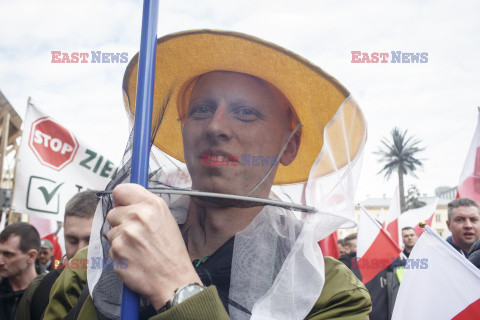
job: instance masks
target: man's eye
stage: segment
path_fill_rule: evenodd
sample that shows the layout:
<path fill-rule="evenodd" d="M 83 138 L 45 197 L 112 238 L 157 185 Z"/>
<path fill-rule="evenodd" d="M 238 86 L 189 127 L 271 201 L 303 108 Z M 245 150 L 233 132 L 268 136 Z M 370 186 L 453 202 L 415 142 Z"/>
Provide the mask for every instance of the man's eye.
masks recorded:
<path fill-rule="evenodd" d="M 239 112 L 239 114 L 244 115 L 252 115 L 256 114 L 251 110 L 247 109 L 241 109 Z"/>
<path fill-rule="evenodd" d="M 211 109 L 207 106 L 202 105 L 192 108 L 188 114 L 188 117 L 194 118 L 201 119 L 208 117 L 211 113 Z"/>
<path fill-rule="evenodd" d="M 232 112 L 233 116 L 243 121 L 251 121 L 255 120 L 259 118 L 262 118 L 259 113 L 254 110 L 250 108 L 244 107 L 240 107 L 242 108 L 238 108 Z"/>
<path fill-rule="evenodd" d="M 205 113 L 207 113 L 209 111 L 208 108 L 201 106 L 203 107 L 198 107 L 194 109 L 192 113 L 200 114 Z"/>

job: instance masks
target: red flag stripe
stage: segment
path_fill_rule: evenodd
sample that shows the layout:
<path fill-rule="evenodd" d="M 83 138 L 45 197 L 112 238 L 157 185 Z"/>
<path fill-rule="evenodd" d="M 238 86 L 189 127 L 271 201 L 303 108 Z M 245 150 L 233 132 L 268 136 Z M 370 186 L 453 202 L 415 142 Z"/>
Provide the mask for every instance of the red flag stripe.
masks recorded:
<path fill-rule="evenodd" d="M 417 224 L 416 226 L 415 224 L 414 230 L 418 238 L 424 231 L 424 228 L 422 228 Z M 434 213 L 432 213 L 432 215 L 424 222 L 429 226 L 433 225 L 432 224 Z"/>
<path fill-rule="evenodd" d="M 452 320 L 476 320 L 480 319 L 480 299 L 478 299 L 454 317 Z"/>
<path fill-rule="evenodd" d="M 377 274 L 391 264 L 401 251 L 401 250 L 382 228 L 380 231 L 371 245 L 362 257 L 357 260 L 358 267 L 362 276 L 362 282 L 366 283 L 373 279 Z"/>
<path fill-rule="evenodd" d="M 399 238 L 399 234 L 398 229 L 399 231 L 398 219 L 395 219 L 395 220 L 388 224 L 386 229 L 390 235 L 390 236 L 395 243 L 399 246 L 398 240 Z"/>
<path fill-rule="evenodd" d="M 327 237 L 318 242 L 324 256 L 330 256 L 335 258 L 337 260 L 340 255 L 340 254 L 337 241 L 338 241 L 337 231 L 335 231 Z"/>

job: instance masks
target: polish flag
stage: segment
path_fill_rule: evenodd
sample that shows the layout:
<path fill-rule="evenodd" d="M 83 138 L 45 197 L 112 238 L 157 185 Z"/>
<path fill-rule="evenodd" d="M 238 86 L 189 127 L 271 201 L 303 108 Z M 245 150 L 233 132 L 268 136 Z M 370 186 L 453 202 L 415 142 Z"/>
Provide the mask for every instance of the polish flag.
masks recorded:
<path fill-rule="evenodd" d="M 437 197 L 434 201 L 422 207 L 406 211 L 400 216 L 399 221 L 399 226 L 400 230 L 405 227 L 414 227 L 415 231 L 418 237 L 424 232 L 423 228 L 419 227 L 419 222 L 423 221 L 429 226 L 431 226 L 436 208 L 437 204 Z"/>
<path fill-rule="evenodd" d="M 445 319 L 464 320 L 480 319 L 480 271 L 427 225 L 425 231 L 417 242 L 409 257 L 411 267 L 419 267 L 406 269 L 398 294 L 393 312 L 392 320 L 401 320 L 405 319 L 414 320 L 432 319 L 441 320 Z M 421 263 L 412 263 L 417 261 Z"/>
<path fill-rule="evenodd" d="M 338 259 L 340 255 L 340 253 L 338 247 L 338 238 L 337 231 L 336 231 L 331 234 L 325 238 L 320 241 L 319 242 L 320 247 L 323 255 L 326 256 L 330 256 L 336 259 Z"/>
<path fill-rule="evenodd" d="M 401 234 L 399 230 L 399 218 L 401 213 L 399 189 L 397 185 L 389 207 L 388 213 L 385 220 L 385 227 L 390 236 L 395 242 L 399 247 L 401 242 Z"/>
<path fill-rule="evenodd" d="M 364 213 L 360 213 L 357 240 L 357 260 L 358 268 L 362 276 L 362 282 L 366 283 L 373 279 L 378 273 L 390 265 L 398 256 L 402 250 L 381 226 L 366 210 L 363 206 L 359 206 Z"/>
<path fill-rule="evenodd" d="M 468 154 L 461 174 L 457 192 L 459 197 L 464 198 L 468 198 L 475 201 L 476 203 L 480 203 L 480 107 L 479 109 L 479 116 L 476 129 L 472 140 Z"/>
<path fill-rule="evenodd" d="M 40 218 L 35 216 L 30 216 L 30 223 L 36 228 L 39 233 L 41 240 L 46 239 L 50 241 L 53 245 L 54 259 L 57 260 L 61 260 L 61 258 L 65 252 L 62 249 L 60 245 L 59 240 L 56 234 L 58 228 L 57 221 L 53 220 Z"/>

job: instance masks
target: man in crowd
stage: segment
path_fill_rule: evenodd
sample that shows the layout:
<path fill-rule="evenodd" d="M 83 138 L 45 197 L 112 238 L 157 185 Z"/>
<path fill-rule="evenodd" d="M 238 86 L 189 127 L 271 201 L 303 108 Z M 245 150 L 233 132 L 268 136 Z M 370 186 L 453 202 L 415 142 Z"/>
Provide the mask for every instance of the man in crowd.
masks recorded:
<path fill-rule="evenodd" d="M 345 253 L 340 256 L 338 260 L 344 263 L 354 274 L 360 281 L 362 278 L 359 268 L 358 268 L 356 252 L 357 248 L 357 232 L 349 235 L 344 238 L 344 243 Z"/>
<path fill-rule="evenodd" d="M 340 256 L 346 253 L 346 251 L 344 245 L 344 239 L 338 239 L 337 242 L 339 253 Z"/>
<path fill-rule="evenodd" d="M 66 205 L 64 220 L 64 232 L 66 255 L 66 260 L 70 260 L 77 252 L 89 244 L 90 235 L 93 218 L 99 199 L 96 195 L 96 191 L 90 190 L 86 190 L 78 193 L 70 199 Z M 51 287 L 62 271 L 62 262 L 59 266 L 47 274 L 41 275 L 34 279 L 25 292 L 24 296 L 20 302 L 15 316 L 15 320 L 21 320 L 40 319 L 48 303 L 49 295 Z M 83 267 L 79 262 L 78 267 Z"/>
<path fill-rule="evenodd" d="M 415 231 L 413 227 L 408 226 L 403 228 L 402 229 L 402 240 L 404 245 L 404 249 L 398 258 L 393 262 L 392 267 L 394 271 L 399 267 L 404 267 L 406 264 L 406 260 L 409 256 L 418 238 Z M 399 283 L 403 277 L 403 269 L 398 269 L 398 275 L 399 279 Z"/>
<path fill-rule="evenodd" d="M 32 225 L 23 222 L 19 222 L 8 225 L 0 234 L 0 319 L 5 320 L 12 320 L 19 302 L 25 290 L 37 275 L 35 268 L 35 261 L 40 248 L 40 237 L 38 232 Z"/>
<path fill-rule="evenodd" d="M 328 93 L 323 89 L 309 92 L 310 96 L 302 103 L 289 103 L 298 90 L 286 88 L 299 83 L 293 79 L 295 71 L 301 70 L 300 89 L 322 77 L 319 69 L 292 53 L 256 38 L 231 32 L 209 31 L 193 31 L 168 36 L 158 40 L 157 54 L 169 56 L 156 58 L 165 66 L 157 65 L 156 93 L 158 88 L 170 90 L 177 95 L 171 98 L 155 96 L 154 113 L 158 112 L 162 101 L 171 101 L 159 132 L 166 126 L 169 137 L 159 139 L 181 152 L 191 179 L 191 189 L 233 195 L 250 195 L 264 199 L 269 198 L 277 170 L 287 170 L 301 152 L 298 114 L 308 107 L 307 101 Z M 105 225 L 113 227 L 107 232 L 110 259 L 127 259 L 128 267 L 114 270 L 126 285 L 150 302 L 150 306 L 140 312 L 156 319 L 245 319 L 253 313 L 289 312 L 278 300 L 262 310 L 251 308 L 260 297 L 251 298 L 256 289 L 266 283 L 270 287 L 277 256 L 265 255 L 265 262 L 272 268 L 258 267 L 256 271 L 237 277 L 241 269 L 259 266 L 261 255 L 250 256 L 250 252 L 280 248 L 278 255 L 294 250 L 293 246 L 285 251 L 284 243 L 304 245 L 314 251 L 319 249 L 317 241 L 297 243 L 299 221 L 289 211 L 269 206 L 254 206 L 232 200 L 221 201 L 217 198 L 190 197 L 179 212 L 184 213 L 185 220 L 176 222 L 173 213 L 181 204 L 169 208 L 166 201 L 142 187 L 132 184 L 120 184 L 113 189 L 113 208 L 108 213 Z M 291 314 L 314 320 L 347 317 L 354 319 L 368 319 L 370 304 L 367 290 L 344 265 L 331 258 L 327 257 L 314 263 L 324 266 L 325 282 L 320 296 L 312 287 L 305 291 L 315 278 L 310 263 L 301 259 L 292 260 L 297 268 L 305 266 L 309 272 L 296 278 L 304 284 L 276 294 L 288 294 L 301 291 L 302 302 L 311 301 Z M 95 319 L 98 312 L 119 312 L 118 303 L 106 304 L 111 299 L 120 299 L 120 294 L 111 289 L 116 278 L 102 271 L 97 283 L 83 301 L 78 302 L 78 288 L 84 286 L 87 274 L 84 270 L 65 270 L 52 289 L 52 298 L 45 314 L 45 320 L 62 318 L 71 311 L 80 319 Z M 277 158 L 280 166 L 239 166 L 238 161 L 243 155 L 263 155 Z M 124 81 L 126 101 L 132 101 L 136 86 L 136 72 L 131 72 L 137 65 L 135 58 L 127 69 Z M 205 155 L 227 158 L 229 166 L 204 166 L 202 160 Z M 317 114 L 327 112 L 328 106 L 315 103 L 305 119 L 310 123 Z M 302 142 L 314 137 L 306 133 L 311 128 L 306 125 L 302 129 Z M 186 78 L 165 83 L 168 77 L 175 77 L 185 73 Z M 186 68 L 161 75 L 161 71 L 172 70 L 166 66 Z M 310 172 L 305 163 L 299 162 L 306 175 Z M 75 257 L 86 257 L 86 250 L 81 250 Z M 269 228 L 279 218 L 276 230 Z M 256 278 L 266 270 L 269 276 Z M 256 235 L 261 241 L 248 241 Z M 280 89 L 284 80 L 286 85 L 283 93 Z M 266 66 L 282 61 L 277 67 Z M 194 48 L 193 52 L 186 52 L 184 48 Z M 293 280 L 288 276 L 279 282 Z M 284 73 L 275 73 L 279 69 L 284 69 Z M 87 250 L 96 250 L 92 244 Z"/>
<path fill-rule="evenodd" d="M 38 255 L 38 260 L 40 264 L 44 266 L 47 271 L 51 271 L 54 266 L 53 250 L 53 246 L 51 242 L 47 239 L 43 239 L 42 241 L 41 239 L 41 246 L 40 251 Z"/>
<path fill-rule="evenodd" d="M 468 257 L 468 253 L 471 247 L 476 241 L 480 239 L 480 216 L 478 204 L 470 199 L 466 198 L 460 198 L 452 201 L 448 204 L 448 218 L 446 222 L 448 228 L 452 234 L 445 240 L 449 243 L 461 254 L 466 257 Z"/>
<path fill-rule="evenodd" d="M 407 227 L 402 228 L 402 239 L 404 246 L 403 254 L 408 258 L 418 238 L 415 231 L 413 227 L 411 227 L 407 226 Z"/>

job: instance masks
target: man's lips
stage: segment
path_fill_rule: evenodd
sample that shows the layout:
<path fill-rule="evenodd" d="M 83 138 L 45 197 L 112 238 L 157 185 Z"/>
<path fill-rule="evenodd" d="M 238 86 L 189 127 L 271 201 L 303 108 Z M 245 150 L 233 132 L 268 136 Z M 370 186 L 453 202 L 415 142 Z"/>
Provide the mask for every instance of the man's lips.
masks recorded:
<path fill-rule="evenodd" d="M 220 161 L 239 162 L 239 157 L 237 157 L 225 151 L 221 150 L 218 150 L 209 149 L 205 150 L 200 154 L 198 158 L 202 160 L 203 159 L 212 160 L 214 159 L 218 161 Z"/>

